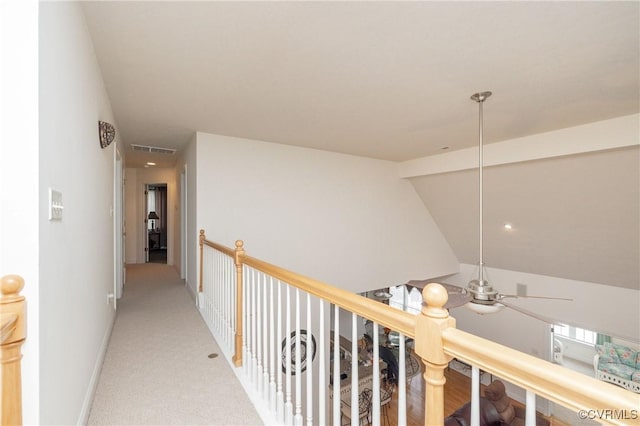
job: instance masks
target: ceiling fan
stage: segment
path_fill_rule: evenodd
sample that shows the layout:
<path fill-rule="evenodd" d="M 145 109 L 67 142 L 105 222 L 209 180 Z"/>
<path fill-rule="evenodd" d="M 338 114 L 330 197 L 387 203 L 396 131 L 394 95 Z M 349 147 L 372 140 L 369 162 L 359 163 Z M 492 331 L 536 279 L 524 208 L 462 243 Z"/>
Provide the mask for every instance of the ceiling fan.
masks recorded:
<path fill-rule="evenodd" d="M 473 311 L 480 314 L 496 313 L 506 307 L 545 322 L 552 324 L 555 321 L 504 301 L 505 298 L 530 298 L 564 300 L 573 300 L 564 298 L 533 296 L 505 295 L 496 291 L 485 278 L 483 255 L 483 104 L 493 93 L 489 91 L 472 94 L 471 99 L 479 104 L 479 255 L 478 274 L 476 279 L 471 280 L 466 288 L 448 284 L 442 284 L 448 291 L 449 299 L 445 307 L 449 309 L 464 306 Z M 411 280 L 404 285 L 409 287 L 414 287 L 421 290 L 432 280 Z"/>

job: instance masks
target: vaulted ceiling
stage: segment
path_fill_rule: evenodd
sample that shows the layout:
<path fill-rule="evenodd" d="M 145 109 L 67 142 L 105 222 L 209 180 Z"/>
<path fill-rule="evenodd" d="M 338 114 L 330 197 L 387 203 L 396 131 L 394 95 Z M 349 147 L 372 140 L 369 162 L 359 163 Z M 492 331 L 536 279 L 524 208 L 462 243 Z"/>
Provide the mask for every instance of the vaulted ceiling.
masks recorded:
<path fill-rule="evenodd" d="M 637 146 L 603 152 L 581 154 L 485 168 L 483 189 L 484 207 L 483 235 L 484 245 L 484 261 L 487 266 L 517 271 L 637 289 L 640 285 L 640 151 Z M 461 262 L 475 265 L 478 261 L 479 245 L 478 173 L 476 169 L 412 178 L 415 187 Z M 509 231 L 503 227 L 507 223 L 513 226 Z"/>
<path fill-rule="evenodd" d="M 639 113 L 640 2 L 83 2 L 83 9 L 123 143 L 181 149 L 195 131 L 262 140 L 394 161 L 404 161 L 469 148 L 477 144 L 477 104 L 468 100 L 471 93 L 493 90 L 484 138 L 488 144 Z M 638 149 L 630 148 L 598 154 L 585 154 L 487 168 L 486 263 L 491 266 L 639 289 Z M 473 170 L 410 178 L 461 262 L 477 263 L 477 196 Z M 127 166 L 139 167 L 151 159 L 161 166 L 172 166 L 175 157 L 127 152 Z M 498 228 L 504 220 L 515 224 L 509 235 Z"/>

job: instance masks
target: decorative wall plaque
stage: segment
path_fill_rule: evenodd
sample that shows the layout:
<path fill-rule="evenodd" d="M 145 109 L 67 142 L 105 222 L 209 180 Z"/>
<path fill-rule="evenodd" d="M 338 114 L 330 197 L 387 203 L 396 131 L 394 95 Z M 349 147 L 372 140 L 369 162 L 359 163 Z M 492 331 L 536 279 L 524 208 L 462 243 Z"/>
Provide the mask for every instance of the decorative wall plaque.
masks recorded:
<path fill-rule="evenodd" d="M 312 362 L 315 357 L 316 349 L 316 344 L 314 336 L 311 333 L 311 341 L 308 343 L 307 330 L 300 330 L 300 371 L 303 372 L 306 370 L 309 354 Z M 296 368 L 296 350 L 299 350 L 296 346 L 296 332 L 292 331 L 290 339 L 291 343 L 291 374 L 295 376 Z M 286 349 L 287 339 L 285 338 L 282 342 L 282 369 L 283 373 L 286 373 Z"/>
<path fill-rule="evenodd" d="M 115 135 L 115 131 L 114 127 L 110 123 L 99 121 L 99 135 L 100 145 L 103 149 L 107 147 L 114 139 Z"/>

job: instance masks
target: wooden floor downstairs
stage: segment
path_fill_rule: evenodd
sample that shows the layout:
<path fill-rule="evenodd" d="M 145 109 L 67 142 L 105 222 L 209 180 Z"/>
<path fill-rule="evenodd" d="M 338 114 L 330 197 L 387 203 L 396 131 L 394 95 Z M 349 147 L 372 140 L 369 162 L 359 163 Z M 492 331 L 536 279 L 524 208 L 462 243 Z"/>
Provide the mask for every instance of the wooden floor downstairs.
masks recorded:
<path fill-rule="evenodd" d="M 448 416 L 457 410 L 461 406 L 470 401 L 470 393 L 471 382 L 470 378 L 452 369 L 445 370 L 446 383 L 444 389 L 444 410 L 445 416 Z M 424 381 L 420 374 L 411 380 L 407 387 L 407 426 L 424 426 L 424 420 L 425 392 Z M 397 425 L 397 392 L 395 392 L 389 405 L 389 409 L 388 416 L 390 425 Z M 555 419 L 549 418 L 551 426 L 569 426 Z M 387 424 L 384 418 L 381 418 L 381 425 Z M 515 401 L 514 404 L 522 405 Z"/>

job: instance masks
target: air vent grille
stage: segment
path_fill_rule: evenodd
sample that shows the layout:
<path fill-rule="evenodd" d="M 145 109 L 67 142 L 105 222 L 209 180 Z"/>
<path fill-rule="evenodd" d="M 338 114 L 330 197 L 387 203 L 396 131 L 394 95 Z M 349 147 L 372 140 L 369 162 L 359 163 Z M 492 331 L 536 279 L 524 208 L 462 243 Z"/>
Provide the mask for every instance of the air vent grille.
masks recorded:
<path fill-rule="evenodd" d="M 177 151 L 174 149 L 148 146 L 132 144 L 131 147 L 133 151 L 137 151 L 151 153 L 164 154 L 168 154 L 170 155 L 175 153 Z"/>

